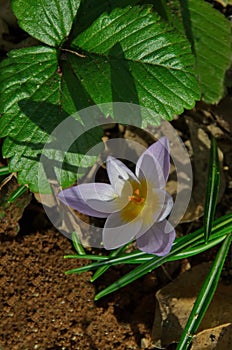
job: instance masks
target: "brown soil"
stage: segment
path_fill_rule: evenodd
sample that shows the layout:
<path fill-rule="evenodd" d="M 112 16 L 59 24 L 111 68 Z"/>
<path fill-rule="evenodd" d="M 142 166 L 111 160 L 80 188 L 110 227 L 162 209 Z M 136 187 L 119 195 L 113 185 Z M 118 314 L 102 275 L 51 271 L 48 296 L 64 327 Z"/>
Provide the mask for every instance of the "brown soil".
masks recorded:
<path fill-rule="evenodd" d="M 64 259 L 63 256 L 74 252 L 70 241 L 59 233 L 52 230 L 24 235 L 21 231 L 16 238 L 1 236 L 0 254 L 1 258 L 0 263 L 0 316 L 1 320 L 0 341 L 3 350 L 26 350 L 39 349 L 44 350 L 52 349 L 56 350 L 87 349 L 93 350 L 118 349 L 140 349 L 141 341 L 149 344 L 150 335 L 154 314 L 154 307 L 155 297 L 154 288 L 155 282 L 152 274 L 123 289 L 117 293 L 94 304 L 95 286 L 89 282 L 90 273 L 66 276 L 63 272 L 69 269 L 81 265 L 81 261 Z M 108 284 L 120 276 L 120 269 L 114 268 L 104 279 L 104 283 Z"/>

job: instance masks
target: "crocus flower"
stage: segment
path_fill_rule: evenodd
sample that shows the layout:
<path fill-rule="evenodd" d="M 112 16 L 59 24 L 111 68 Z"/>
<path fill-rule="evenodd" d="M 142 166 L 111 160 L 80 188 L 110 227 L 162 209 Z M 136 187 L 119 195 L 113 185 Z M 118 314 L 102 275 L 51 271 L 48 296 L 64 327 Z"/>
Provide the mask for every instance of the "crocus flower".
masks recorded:
<path fill-rule="evenodd" d="M 147 253 L 152 253 L 161 256 L 166 255 L 170 250 L 175 237 L 175 230 L 166 218 L 169 214 L 173 206 L 173 202 L 172 198 L 165 190 L 167 179 L 169 174 L 170 164 L 169 143 L 167 137 L 162 137 L 155 143 L 150 146 L 139 158 L 136 164 L 135 174 L 123 163 L 110 155 L 106 161 L 106 166 L 110 184 L 102 183 L 91 183 L 81 184 L 64 190 L 59 193 L 59 199 L 67 205 L 87 215 L 106 219 L 103 231 L 102 241 L 105 249 L 115 249 L 127 243 L 136 238 L 138 248 Z"/>

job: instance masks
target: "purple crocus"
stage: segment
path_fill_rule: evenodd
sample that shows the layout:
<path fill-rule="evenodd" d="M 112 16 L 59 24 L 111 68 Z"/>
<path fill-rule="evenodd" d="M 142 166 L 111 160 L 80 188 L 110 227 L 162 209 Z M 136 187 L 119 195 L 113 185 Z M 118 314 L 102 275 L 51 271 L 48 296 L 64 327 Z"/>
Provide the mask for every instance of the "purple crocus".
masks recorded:
<path fill-rule="evenodd" d="M 175 238 L 175 230 L 166 218 L 169 214 L 173 206 L 173 202 L 172 198 L 165 190 L 170 167 L 169 141 L 166 137 L 162 137 L 155 143 L 150 146 L 139 158 L 136 164 L 135 174 L 124 164 L 110 155 L 106 161 L 106 166 L 110 184 L 100 183 L 93 183 L 81 184 L 64 190 L 59 193 L 59 199 L 67 205 L 87 215 L 106 219 L 103 231 L 103 245 L 105 249 L 114 249 L 126 244 L 133 239 L 136 238 L 138 248 L 143 251 L 161 256 L 168 254 Z"/>

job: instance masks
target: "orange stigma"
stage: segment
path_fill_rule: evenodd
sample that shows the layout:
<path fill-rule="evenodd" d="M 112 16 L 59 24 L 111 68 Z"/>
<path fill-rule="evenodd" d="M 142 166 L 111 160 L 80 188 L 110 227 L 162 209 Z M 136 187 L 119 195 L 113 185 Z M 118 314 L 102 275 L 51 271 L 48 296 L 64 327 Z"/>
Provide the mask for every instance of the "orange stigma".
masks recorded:
<path fill-rule="evenodd" d="M 130 191 L 129 193 L 127 192 L 126 198 L 128 198 L 128 202 L 126 206 L 120 211 L 120 215 L 122 219 L 123 222 L 130 222 L 137 218 L 143 210 L 146 205 L 147 189 L 147 184 L 145 180 L 142 180 L 139 184 L 138 182 L 134 180 L 129 180 L 130 186 Z M 128 191 L 128 187 L 127 190 L 125 191 Z M 122 193 L 124 192 L 123 190 Z"/>
<path fill-rule="evenodd" d="M 140 190 L 138 187 L 134 192 L 134 194 L 133 195 L 128 197 L 128 199 L 129 201 L 134 203 L 137 204 L 141 204 L 143 203 L 145 199 L 143 197 L 142 198 L 140 194 Z"/>

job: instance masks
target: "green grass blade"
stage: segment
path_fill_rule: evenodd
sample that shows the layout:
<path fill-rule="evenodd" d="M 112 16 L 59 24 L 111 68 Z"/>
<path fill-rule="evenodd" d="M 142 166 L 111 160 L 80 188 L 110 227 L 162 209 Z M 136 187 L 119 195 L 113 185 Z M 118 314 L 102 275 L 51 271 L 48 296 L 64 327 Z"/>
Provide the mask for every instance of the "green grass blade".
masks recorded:
<path fill-rule="evenodd" d="M 98 300 L 104 296 L 113 292 L 125 286 L 126 285 L 131 283 L 137 279 L 150 272 L 159 266 L 163 264 L 168 261 L 168 259 L 172 256 L 176 254 L 174 253 L 179 252 L 177 248 L 171 251 L 167 256 L 161 257 L 155 257 L 147 262 L 137 267 L 129 273 L 124 276 L 114 283 L 98 293 L 95 297 L 95 300 Z"/>
<path fill-rule="evenodd" d="M 204 229 L 202 228 L 190 234 L 179 238 L 174 243 L 171 251 L 167 256 L 162 258 L 155 256 L 146 254 L 140 251 L 136 251 L 119 257 L 103 261 L 72 269 L 65 272 L 67 274 L 75 273 L 76 274 L 97 269 L 102 266 L 108 266 L 126 263 L 137 263 L 140 258 L 143 265 L 138 267 L 99 293 L 96 297 L 96 299 L 100 299 L 101 297 L 117 290 L 156 268 L 165 262 L 179 259 L 188 256 L 188 248 L 190 256 L 194 253 L 194 255 L 199 253 L 200 249 L 208 249 L 204 242 Z M 213 223 L 212 234 L 210 237 L 209 245 L 213 244 L 215 240 L 215 244 L 220 242 L 222 238 L 225 239 L 225 236 L 232 231 L 232 214 L 228 214 L 218 219 Z M 199 242 L 201 242 L 201 246 L 199 246 Z"/>
<path fill-rule="evenodd" d="M 6 175 L 10 174 L 9 167 L 8 166 L 4 166 L 0 168 L 0 176 Z"/>
<path fill-rule="evenodd" d="M 65 255 L 64 257 L 65 259 L 69 258 L 80 259 L 84 259 L 98 261 L 104 261 L 109 260 L 109 257 L 107 256 L 96 255 L 86 254 L 85 255 L 83 254 L 80 255 L 78 254 L 74 255 Z"/>
<path fill-rule="evenodd" d="M 171 261 L 178 260 L 190 257 L 201 253 L 211 248 L 220 243 L 225 239 L 227 234 L 222 231 L 219 235 L 215 233 L 210 237 L 209 242 L 205 245 L 203 239 L 198 242 L 196 246 L 191 247 L 176 255 L 168 260 Z M 149 261 L 154 258 L 154 254 L 142 254 L 138 251 L 133 253 L 132 258 L 131 253 L 119 256 L 124 258 L 123 263 L 126 264 L 141 264 L 145 262 Z M 77 255 L 65 255 L 64 258 L 83 259 L 87 259 L 97 261 L 108 261 L 114 257 L 111 254 L 107 256 L 99 255 L 93 255 L 89 254 L 83 255 L 75 254 Z M 109 265 L 103 266 L 98 269 L 108 268 L 111 266 Z M 116 263 L 117 261 L 115 258 L 114 260 Z M 94 280 L 91 278 L 91 282 Z"/>
<path fill-rule="evenodd" d="M 135 254 L 131 253 L 128 257 L 128 255 L 126 255 L 111 259 L 106 259 L 108 260 L 97 263 L 94 263 L 84 266 L 77 268 L 72 269 L 65 272 L 67 274 L 77 273 L 77 274 L 88 271 L 96 269 L 103 266 L 108 266 L 120 264 L 124 263 L 126 261 L 131 260 L 129 259 L 133 260 L 139 256 L 142 256 L 146 254 L 142 252 L 139 252 L 142 254 L 140 254 L 137 252 L 133 253 Z"/>
<path fill-rule="evenodd" d="M 150 272 L 164 263 L 169 261 L 176 260 L 175 256 L 183 251 L 188 248 L 192 247 L 199 239 L 203 237 L 205 231 L 201 230 L 201 236 L 199 236 L 199 229 L 192 234 L 187 236 L 188 240 L 179 240 L 173 247 L 171 251 L 167 256 L 161 257 L 155 257 L 142 265 L 137 267 L 114 283 L 98 293 L 95 298 L 95 300 L 98 300 L 104 296 L 111 293 L 132 282 L 146 274 Z M 232 228 L 232 215 L 226 216 L 224 226 L 220 219 L 219 226 L 217 233 L 223 232 L 223 234 L 225 233 L 223 230 L 227 229 L 227 233 L 231 232 Z"/>
<path fill-rule="evenodd" d="M 208 176 L 208 180 L 206 192 L 206 198 L 204 212 L 204 229 L 205 233 L 204 237 L 206 243 L 207 242 L 211 233 L 212 224 L 214 219 L 215 211 L 216 207 L 219 188 L 220 178 L 220 168 L 219 164 L 217 144 L 215 139 L 212 135 L 211 141 L 210 158 L 209 163 Z"/>
<path fill-rule="evenodd" d="M 8 203 L 12 203 L 13 202 L 18 198 L 29 189 L 25 186 L 20 186 L 17 190 L 12 193 L 8 201 Z"/>
<path fill-rule="evenodd" d="M 194 232 L 188 235 L 177 238 L 173 244 L 173 248 L 178 244 L 186 242 L 191 240 L 192 245 L 193 246 L 176 255 L 178 260 L 184 257 L 192 256 L 191 254 L 192 250 L 203 249 L 202 244 L 204 241 L 203 235 L 204 231 L 202 227 Z M 209 245 L 206 245 L 206 247 L 214 246 L 214 240 L 219 239 L 218 243 L 225 238 L 225 235 L 229 232 L 232 225 L 232 214 L 228 214 L 219 218 L 214 222 L 212 230 L 213 235 L 210 239 Z M 148 254 L 143 252 L 139 250 L 136 250 L 131 253 L 123 254 L 117 260 L 117 257 L 114 258 L 115 263 L 132 263 L 136 260 L 137 261 L 146 261 L 154 258 L 154 254 Z M 100 255 L 77 254 L 73 255 L 68 255 L 64 258 L 76 258 L 94 260 L 106 260 L 111 261 L 111 255 Z M 125 247 L 121 247 L 122 251 L 123 251 Z"/>
<path fill-rule="evenodd" d="M 226 233 L 224 233 L 224 230 L 220 231 L 219 235 L 218 233 L 212 234 L 208 242 L 205 245 L 204 240 L 202 240 L 192 247 L 188 248 L 182 252 L 179 253 L 169 259 L 168 261 L 173 261 L 191 257 L 195 255 L 197 255 L 206 251 L 212 248 L 222 242 L 226 237 L 228 233 L 228 228 L 226 228 Z M 134 263 L 140 264 L 152 259 L 151 258 L 155 256 L 150 254 L 147 254 L 146 256 L 134 259 L 135 260 L 131 260 L 127 263 L 133 264 Z"/>
<path fill-rule="evenodd" d="M 205 280 L 203 284 L 200 292 L 196 300 L 184 330 L 177 348 L 177 350 L 187 350 L 191 344 L 192 338 L 199 326 L 206 312 L 216 290 L 221 273 L 222 269 L 230 247 L 232 239 L 232 234 L 229 234 L 224 241 Z"/>
<path fill-rule="evenodd" d="M 190 234 L 189 235 L 178 238 L 174 241 L 173 246 L 174 248 L 178 244 L 182 244 L 186 242 L 191 240 L 192 245 L 179 253 L 172 257 L 171 257 L 169 261 L 172 261 L 190 257 L 196 255 L 205 251 L 213 247 L 223 241 L 228 233 L 232 230 L 232 214 L 228 214 L 221 217 L 214 221 L 212 231 L 212 236 L 209 237 L 209 242 L 206 244 L 204 244 L 204 228 L 201 228 Z M 155 256 L 152 254 L 146 254 L 142 256 L 141 255 L 135 256 L 128 261 L 128 263 L 133 263 L 133 261 L 137 261 L 137 263 L 144 262 L 149 260 Z M 125 260 L 124 263 L 127 263 Z"/>
<path fill-rule="evenodd" d="M 179 238 L 174 242 L 172 250 L 166 257 L 169 261 L 177 260 L 181 257 L 175 258 L 177 254 L 181 253 L 187 249 L 190 249 L 198 245 L 200 239 L 203 243 L 204 229 L 202 228 L 197 230 L 191 234 Z M 102 266 L 108 266 L 120 264 L 125 263 L 132 263 L 136 259 L 147 257 L 147 254 L 140 251 L 135 251 L 135 252 L 122 256 L 97 263 L 90 264 L 86 266 L 81 267 L 72 269 L 65 272 L 66 274 L 70 274 L 74 273 L 78 274 L 84 272 L 93 270 L 98 268 Z M 220 218 L 215 221 L 212 230 L 213 234 L 212 238 L 220 238 L 220 236 L 227 234 L 232 230 L 232 214 L 228 214 Z M 154 261 L 160 261 L 159 257 L 151 255 L 151 259 Z M 174 250 L 174 254 L 170 254 L 173 252 Z"/>
<path fill-rule="evenodd" d="M 213 238 L 212 240 L 205 244 L 203 243 L 200 244 L 195 247 L 187 249 L 187 250 L 175 255 L 174 259 L 170 259 L 170 261 L 178 260 L 191 257 L 192 256 L 197 255 L 206 251 L 212 248 L 222 242 L 226 238 L 227 234 L 225 234 L 221 236 L 217 238 L 218 237 Z"/>
<path fill-rule="evenodd" d="M 110 266 L 109 265 L 107 266 L 103 266 L 97 269 L 97 270 L 91 278 L 90 281 L 93 282 L 108 270 Z M 128 245 L 128 244 L 125 245 L 113 251 L 109 254 L 109 258 L 115 258 L 121 255 L 121 253 L 125 251 L 125 250 Z"/>
<path fill-rule="evenodd" d="M 82 245 L 79 238 L 78 233 L 74 231 L 72 234 L 72 240 L 74 247 L 76 251 L 79 255 L 86 255 L 86 253 L 83 246 Z"/>

